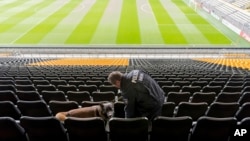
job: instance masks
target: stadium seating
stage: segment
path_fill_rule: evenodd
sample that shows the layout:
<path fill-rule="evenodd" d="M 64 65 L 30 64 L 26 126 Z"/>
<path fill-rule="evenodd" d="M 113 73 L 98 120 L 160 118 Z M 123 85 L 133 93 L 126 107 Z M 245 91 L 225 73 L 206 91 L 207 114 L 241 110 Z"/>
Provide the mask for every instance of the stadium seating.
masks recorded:
<path fill-rule="evenodd" d="M 197 130 L 204 131 L 198 125 L 200 118 L 204 115 L 218 119 L 233 118 L 239 123 L 249 116 L 247 106 L 249 102 L 249 71 L 241 68 L 231 68 L 216 64 L 192 60 L 187 61 L 183 60 L 165 59 L 158 65 L 156 60 L 143 60 L 137 59 L 136 63 L 154 62 L 156 64 L 146 63 L 148 65 L 128 66 L 62 66 L 23 66 L 21 70 L 18 66 L 11 66 L 11 72 L 9 67 L 2 67 L 0 74 L 0 106 L 4 108 L 0 112 L 0 117 L 10 117 L 18 123 L 22 117 L 29 116 L 35 119 L 42 117 L 52 117 L 59 111 L 68 110 L 72 108 L 89 106 L 99 104 L 105 101 L 114 101 L 114 116 L 125 120 L 124 103 L 118 100 L 118 96 L 119 90 L 110 85 L 106 80 L 109 73 L 114 70 L 119 70 L 125 72 L 135 68 L 142 69 L 154 77 L 158 84 L 160 84 L 165 93 L 166 100 L 162 109 L 162 115 L 158 119 L 176 120 L 176 122 L 171 124 L 179 125 L 178 119 L 188 115 L 192 120 L 193 127 L 188 127 L 190 132 L 191 141 L 200 139 L 199 136 L 210 136 L 214 141 L 215 134 L 206 134 L 200 135 Z M 69 138 L 65 137 L 70 141 L 71 137 L 86 139 L 85 134 L 79 131 L 84 128 L 79 126 L 75 128 L 68 126 L 64 126 L 63 130 L 68 131 Z M 152 130 L 147 130 L 148 141 L 155 140 L 155 135 L 160 135 L 166 139 L 168 135 L 160 131 L 161 126 L 156 128 L 152 123 Z M 187 110 L 183 103 L 190 105 L 198 105 L 201 103 L 205 103 L 201 109 L 202 113 L 192 112 L 195 108 L 190 108 Z M 104 138 L 108 137 L 112 138 L 117 135 L 117 137 L 121 135 L 116 128 L 117 132 L 110 132 L 114 130 L 105 131 L 106 135 L 102 132 Z M 74 121 L 73 126 L 85 124 L 93 125 L 92 121 L 78 119 Z M 214 112 L 210 113 L 214 106 L 219 102 L 224 103 L 221 105 L 230 105 L 232 101 L 234 104 L 228 108 L 217 107 Z M 67 87 L 64 92 L 55 82 L 63 82 L 63 86 Z M 110 99 L 107 95 L 96 96 L 96 93 L 101 94 L 109 92 L 112 92 Z M 53 98 L 49 98 L 44 94 L 49 91 L 51 96 L 55 94 Z M 41 105 L 37 107 L 31 104 L 38 101 Z M 234 86 L 233 91 L 238 91 L 238 93 L 231 93 L 230 88 Z M 109 122 L 103 122 L 107 129 Z M 52 100 L 59 100 L 57 105 L 52 105 L 56 102 Z M 22 106 L 22 103 L 27 103 L 27 107 Z M 186 134 L 181 137 L 186 141 Z M 73 86 L 75 89 L 71 89 L 66 86 Z M 171 134 L 178 136 L 177 132 Z M 179 96 L 184 96 L 184 98 L 179 99 Z M 215 125 L 218 129 L 222 126 Z M 205 132 L 213 131 L 212 128 Z M 9 103 L 7 106 L 1 103 Z M 168 130 L 174 131 L 168 126 Z M 133 129 L 136 124 L 132 123 Z M 204 113 L 205 108 L 209 109 Z M 229 136 L 226 132 L 224 136 Z M 74 103 L 73 106 L 68 103 Z M 41 110 L 37 110 L 40 106 Z M 158 124 L 163 126 L 163 123 Z M 91 132 L 92 128 L 87 133 Z M 191 114 L 196 113 L 196 115 Z"/>

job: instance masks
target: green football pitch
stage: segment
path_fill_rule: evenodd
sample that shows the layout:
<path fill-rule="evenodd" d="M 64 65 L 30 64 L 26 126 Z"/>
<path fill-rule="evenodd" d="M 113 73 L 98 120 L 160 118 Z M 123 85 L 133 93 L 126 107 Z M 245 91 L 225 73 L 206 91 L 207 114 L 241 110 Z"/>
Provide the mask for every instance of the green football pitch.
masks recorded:
<path fill-rule="evenodd" d="M 0 0 L 0 46 L 11 45 L 15 46 L 22 45 L 67 46 L 106 45 L 118 46 L 122 45 L 141 46 L 147 45 L 154 46 L 206 46 L 210 47 L 217 46 L 248 46 L 250 43 L 241 41 L 240 37 L 233 35 L 233 33 L 227 30 L 220 30 L 226 27 L 215 23 L 214 24 L 200 14 L 195 11 L 182 0 Z"/>

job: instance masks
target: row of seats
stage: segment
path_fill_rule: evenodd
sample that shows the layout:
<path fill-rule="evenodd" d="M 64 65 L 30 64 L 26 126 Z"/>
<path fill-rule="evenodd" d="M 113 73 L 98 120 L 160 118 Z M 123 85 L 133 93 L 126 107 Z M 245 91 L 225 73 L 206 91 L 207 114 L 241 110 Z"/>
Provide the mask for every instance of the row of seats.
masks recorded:
<path fill-rule="evenodd" d="M 181 102 L 190 102 L 194 103 L 201 102 L 205 102 L 209 105 L 213 102 L 220 102 L 229 103 L 234 102 L 240 104 L 238 105 L 242 105 L 246 102 L 250 102 L 250 92 L 246 92 L 242 94 L 241 93 L 233 92 L 229 93 L 225 92 L 219 93 L 221 94 L 216 95 L 215 92 L 197 92 L 192 95 L 188 92 L 169 92 L 169 93 L 166 97 L 165 101 L 168 102 L 173 102 L 178 105 Z"/>
<path fill-rule="evenodd" d="M 250 117 L 250 112 L 249 114 L 250 106 L 250 102 L 246 102 L 242 105 L 237 104 L 239 103 L 233 102 L 228 103 L 222 102 L 214 102 L 209 105 L 205 102 L 181 102 L 177 104 L 173 102 L 164 102 L 162 110 L 162 116 L 168 117 L 189 116 L 195 121 L 202 116 L 208 116 L 220 118 L 229 117 L 235 117 L 239 121 L 246 117 Z M 57 101 L 53 100 L 48 103 L 42 100 L 30 101 L 26 101 L 20 100 L 15 104 L 10 101 L 0 101 L 0 113 L 0 117 L 8 116 L 13 118 L 16 120 L 18 120 L 23 116 L 41 117 L 48 116 L 55 116 L 57 112 L 62 112 L 82 107 L 86 107 L 98 104 L 105 101 L 94 102 L 92 101 L 83 101 L 79 104 L 74 101 Z M 121 101 L 115 101 L 114 104 L 114 117 L 118 117 L 123 118 L 125 117 L 124 108 L 125 104 Z"/>
<path fill-rule="evenodd" d="M 243 119 L 243 118 L 250 117 L 249 111 L 250 109 L 250 102 L 247 102 L 240 106 L 239 104 L 234 102 L 230 103 L 218 102 L 214 102 L 209 105 L 207 103 L 203 102 L 196 103 L 186 102 L 180 102 L 180 103 L 176 105 L 175 103 L 171 102 L 165 102 L 163 106 L 162 112 L 162 116 L 170 117 L 189 116 L 195 121 L 202 116 L 207 116 L 221 118 L 230 117 L 234 117 L 239 121 Z"/>
<path fill-rule="evenodd" d="M 132 140 L 141 141 L 162 141 L 166 140 L 173 141 L 242 141 L 248 141 L 250 136 L 245 132 L 250 130 L 250 118 L 246 118 L 239 122 L 234 118 L 217 118 L 204 116 L 199 118 L 194 124 L 191 117 L 187 116 L 177 117 L 164 117 L 160 116 L 155 118 L 151 123 L 146 117 L 130 118 L 110 118 L 107 122 L 98 117 L 88 118 L 68 118 L 62 123 L 54 117 L 33 117 L 23 116 L 18 123 L 13 119 L 9 117 L 0 117 L 0 140 L 9 141 L 52 141 L 56 140 L 65 141 L 124 141 Z M 241 129 L 245 129 L 244 136 L 242 135 Z"/>

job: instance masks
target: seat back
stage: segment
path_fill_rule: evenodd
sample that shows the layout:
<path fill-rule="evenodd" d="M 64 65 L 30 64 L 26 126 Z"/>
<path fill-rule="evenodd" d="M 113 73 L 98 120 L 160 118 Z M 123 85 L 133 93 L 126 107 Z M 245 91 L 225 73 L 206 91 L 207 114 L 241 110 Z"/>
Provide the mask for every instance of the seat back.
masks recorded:
<path fill-rule="evenodd" d="M 161 116 L 169 117 L 173 117 L 174 115 L 175 108 L 176 104 L 173 102 L 164 102 L 162 107 Z"/>
<path fill-rule="evenodd" d="M 114 116 L 113 114 L 114 117 L 125 118 L 125 110 L 124 112 L 125 103 L 121 101 L 118 101 L 114 103 Z"/>
<path fill-rule="evenodd" d="M 109 127 L 109 134 L 110 140 L 115 141 L 127 141 L 131 140 L 138 141 L 147 141 L 148 139 L 148 120 L 146 117 L 130 118 L 119 118 L 113 117 L 108 121 Z"/>
<path fill-rule="evenodd" d="M 94 92 L 98 90 L 98 89 L 96 85 L 79 85 L 78 87 L 79 91 L 87 91 L 91 94 L 90 95 Z"/>
<path fill-rule="evenodd" d="M 17 91 L 16 94 L 20 100 L 25 100 L 29 101 L 42 100 L 41 96 L 40 95 L 37 91 Z"/>
<path fill-rule="evenodd" d="M 58 85 L 57 87 L 59 91 L 63 91 L 65 94 L 69 91 L 77 91 L 77 87 L 74 85 Z"/>
<path fill-rule="evenodd" d="M 68 141 L 68 136 L 67 138 L 66 130 L 63 125 L 59 120 L 52 116 L 50 117 L 34 117 L 22 116 L 20 119 L 20 123 L 21 125 L 25 130 L 26 131 L 29 138 L 29 141 L 55 141 L 55 139 L 59 141 Z"/>
<path fill-rule="evenodd" d="M 43 100 L 31 101 L 26 101 L 20 100 L 17 102 L 17 106 L 21 112 L 22 115 L 25 116 L 37 117 L 52 116 L 52 115 L 51 111 L 47 105 Z"/>
<path fill-rule="evenodd" d="M 90 93 L 87 91 L 69 91 L 65 94 L 67 95 L 67 99 L 71 101 L 75 101 L 79 104 L 81 104 L 82 101 L 91 101 Z"/>
<path fill-rule="evenodd" d="M 185 116 L 189 116 L 191 117 L 193 121 L 195 121 L 202 116 L 204 116 L 206 111 L 208 107 L 208 104 L 205 102 L 196 103 L 186 102 L 181 102 L 180 104 L 179 102 L 178 108 L 176 112 L 176 117 Z"/>
<path fill-rule="evenodd" d="M 0 140 L 3 141 L 28 141 L 26 136 L 25 131 L 22 126 L 19 125 L 13 118 L 9 117 L 0 117 Z"/>
<path fill-rule="evenodd" d="M 16 92 L 14 92 L 10 90 L 0 90 L 0 101 L 10 101 L 14 103 L 15 105 L 19 99 L 18 98 L 15 93 Z"/>
<path fill-rule="evenodd" d="M 53 85 L 40 85 L 40 84 L 36 86 L 37 90 L 39 93 L 40 95 L 42 92 L 43 91 L 56 91 L 57 90 L 55 86 Z"/>
<path fill-rule="evenodd" d="M 70 110 L 79 108 L 78 103 L 74 101 L 57 101 L 53 100 L 49 102 L 49 107 L 53 115 L 55 115 L 59 112 L 63 112 L 68 111 Z"/>
<path fill-rule="evenodd" d="M 10 117 L 16 120 L 19 120 L 21 116 L 21 113 L 19 109 L 10 101 L 0 101 L 0 110 L 1 108 L 0 113 L 0 117 Z"/>
<path fill-rule="evenodd" d="M 244 92 L 240 98 L 239 98 L 238 102 L 241 106 L 242 105 L 246 102 L 250 102 L 250 92 Z"/>
<path fill-rule="evenodd" d="M 239 104 L 237 103 L 229 103 L 219 102 L 215 102 L 213 103 L 212 103 L 206 112 L 205 116 L 216 117 L 220 118 L 229 117 L 234 117 L 235 115 L 235 114 L 239 108 Z"/>
<path fill-rule="evenodd" d="M 228 141 L 230 137 L 236 128 L 237 122 L 237 120 L 233 117 L 223 118 L 219 118 L 211 117 L 203 116 L 205 117 L 200 117 L 197 121 L 192 130 L 190 138 L 190 141 Z"/>
<path fill-rule="evenodd" d="M 240 121 L 245 118 L 250 117 L 250 102 L 247 102 L 243 104 L 238 110 L 235 115 L 235 117 L 236 117 L 238 121 Z"/>
<path fill-rule="evenodd" d="M 98 101 L 96 102 L 101 101 L 114 101 L 115 99 L 115 93 L 111 91 L 106 91 L 108 92 L 93 92 L 92 95 L 93 101 Z"/>
<path fill-rule="evenodd" d="M 239 98 L 241 97 L 241 93 L 237 92 L 222 92 L 219 94 L 218 95 L 215 101 L 216 102 L 238 102 Z"/>
<path fill-rule="evenodd" d="M 209 106 L 213 101 L 214 103 L 215 97 L 216 99 L 216 94 L 213 92 L 195 92 L 197 93 L 193 93 L 195 94 L 191 97 L 190 102 L 195 102 L 193 103 L 200 102 L 206 102 Z"/>
<path fill-rule="evenodd" d="M 64 121 L 64 125 L 67 130 L 69 137 L 70 141 L 107 141 L 107 134 L 105 128 L 105 122 L 102 118 L 98 117 L 84 118 L 79 118 L 69 117 Z"/>
<path fill-rule="evenodd" d="M 181 102 L 188 102 L 190 98 L 190 96 L 191 96 L 189 92 L 169 92 L 169 93 L 166 100 L 168 102 L 173 102 L 177 105 Z"/>
<path fill-rule="evenodd" d="M 52 100 L 62 101 L 66 101 L 67 99 L 66 100 L 65 93 L 62 91 L 44 91 L 41 93 L 42 97 L 47 104 Z"/>
<path fill-rule="evenodd" d="M 174 141 L 188 141 L 189 133 L 190 135 L 190 130 L 192 127 L 192 118 L 187 116 L 179 117 L 169 117 L 157 116 L 152 122 L 152 130 L 150 136 L 150 141 L 163 141 L 167 140 Z"/>

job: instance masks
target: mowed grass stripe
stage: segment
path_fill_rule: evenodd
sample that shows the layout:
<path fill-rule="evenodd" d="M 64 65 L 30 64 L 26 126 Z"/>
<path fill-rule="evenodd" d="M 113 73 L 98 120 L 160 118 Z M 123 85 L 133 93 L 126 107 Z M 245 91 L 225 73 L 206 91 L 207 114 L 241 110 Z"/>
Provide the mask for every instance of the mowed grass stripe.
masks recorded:
<path fill-rule="evenodd" d="M 39 43 L 40 40 L 47 34 L 62 20 L 77 6 L 79 6 L 77 5 L 83 1 L 81 0 L 74 0 L 74 2 L 72 1 L 68 2 L 57 11 L 51 15 L 42 22 L 36 26 L 28 32 L 25 35 L 18 39 L 15 43 Z"/>
<path fill-rule="evenodd" d="M 196 26 L 196 28 L 200 30 L 202 34 L 206 37 L 211 44 L 229 44 L 232 42 L 229 39 L 215 28 L 203 18 L 196 13 L 193 9 L 189 7 L 181 0 L 172 0 L 172 2 L 174 2 L 186 16 L 190 21 L 190 22 Z"/>
<path fill-rule="evenodd" d="M 9 10 L 14 7 L 17 7 L 27 2 L 29 1 L 27 1 L 18 0 L 5 4 L 0 4 L 0 13 L 4 13 L 5 11 Z"/>
<path fill-rule="evenodd" d="M 92 38 L 91 43 L 92 44 L 115 44 L 116 42 L 117 32 L 119 23 L 119 19 L 121 11 L 122 3 L 123 0 L 110 0 L 109 4 L 108 4 L 106 9 L 100 21 L 95 33 Z"/>
<path fill-rule="evenodd" d="M 96 0 L 95 4 L 92 7 L 82 20 L 74 30 L 66 41 L 65 43 L 68 44 L 89 44 L 94 34 L 99 23 L 106 8 L 109 1 L 110 0 Z"/>
<path fill-rule="evenodd" d="M 155 44 L 159 45 L 160 44 L 164 44 L 164 42 L 162 38 L 161 34 L 159 30 L 158 25 L 156 21 L 151 8 L 148 3 L 148 0 L 137 0 L 138 12 L 139 21 L 140 25 L 141 39 L 142 44 L 150 44 L 155 45 Z"/>
<path fill-rule="evenodd" d="M 209 42 L 206 37 L 204 37 L 202 33 L 193 25 L 182 11 L 170 0 L 161 0 L 161 2 L 163 6 L 168 12 L 169 15 L 175 23 L 175 24 L 183 35 L 188 43 L 191 44 L 200 44 L 204 45 L 209 44 Z"/>
<path fill-rule="evenodd" d="M 118 44 L 141 44 L 140 31 L 138 18 L 137 11 L 137 5 L 136 0 L 123 0 L 122 10 L 121 12 L 119 25 L 116 42 Z"/>
<path fill-rule="evenodd" d="M 157 23 L 158 21 L 159 29 L 160 31 L 163 39 L 166 44 L 187 44 L 187 42 L 182 34 L 179 30 L 177 26 L 176 26 L 174 22 L 169 15 L 166 10 L 162 5 L 160 1 L 161 0 L 149 0 L 149 2 L 151 6 L 155 16 Z"/>
<path fill-rule="evenodd" d="M 0 25 L 1 23 L 0 29 L 0 33 L 2 33 L 10 29 L 15 26 L 19 23 L 26 19 L 28 17 L 30 17 L 35 14 L 34 9 L 35 11 L 34 7 L 37 9 L 35 10 L 39 10 L 46 7 L 52 3 L 54 2 L 52 1 L 39 1 L 41 2 L 34 4 L 36 5 L 30 5 L 30 6 L 28 9 L 26 6 L 26 9 L 8 18 L 4 21 L 1 22 Z"/>

